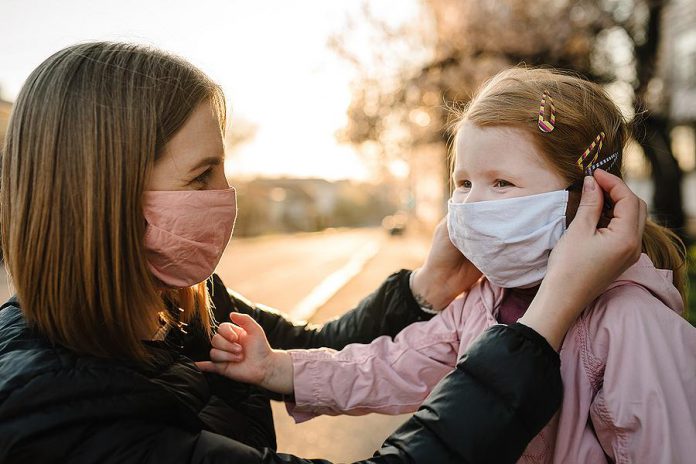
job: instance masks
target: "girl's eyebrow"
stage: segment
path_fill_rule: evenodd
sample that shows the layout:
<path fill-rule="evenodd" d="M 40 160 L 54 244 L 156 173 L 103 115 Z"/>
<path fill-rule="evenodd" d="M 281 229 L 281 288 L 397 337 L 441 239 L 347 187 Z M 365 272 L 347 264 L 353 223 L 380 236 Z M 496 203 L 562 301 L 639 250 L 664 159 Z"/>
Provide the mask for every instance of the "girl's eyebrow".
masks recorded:
<path fill-rule="evenodd" d="M 512 173 L 503 171 L 496 169 L 492 169 L 481 172 L 485 175 L 491 177 L 509 178 L 510 179 L 514 178 L 515 179 L 519 178 L 519 176 Z M 452 176 L 455 178 L 468 175 L 467 171 L 463 169 L 458 169 L 453 172 Z"/>
<path fill-rule="evenodd" d="M 224 155 L 213 157 L 207 157 L 201 160 L 194 166 L 188 172 L 192 172 L 196 171 L 202 167 L 211 165 L 214 166 L 221 164 L 224 160 Z"/>

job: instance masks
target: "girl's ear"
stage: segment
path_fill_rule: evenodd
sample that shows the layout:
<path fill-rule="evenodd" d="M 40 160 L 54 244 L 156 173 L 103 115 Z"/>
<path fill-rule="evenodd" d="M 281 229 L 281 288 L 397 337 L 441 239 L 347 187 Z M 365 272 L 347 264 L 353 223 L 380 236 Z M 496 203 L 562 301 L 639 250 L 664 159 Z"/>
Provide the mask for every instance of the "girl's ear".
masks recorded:
<path fill-rule="evenodd" d="M 581 195 L 581 191 L 573 189 L 569 190 L 567 207 L 565 217 L 566 215 L 566 229 L 569 227 L 577 212 L 580 203 Z"/>

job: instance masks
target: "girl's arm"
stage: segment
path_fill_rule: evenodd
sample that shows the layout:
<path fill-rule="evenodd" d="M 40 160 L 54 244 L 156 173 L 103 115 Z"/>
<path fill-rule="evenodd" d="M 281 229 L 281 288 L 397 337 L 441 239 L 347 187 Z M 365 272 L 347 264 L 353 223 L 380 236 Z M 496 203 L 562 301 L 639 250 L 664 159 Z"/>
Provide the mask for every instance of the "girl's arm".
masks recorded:
<path fill-rule="evenodd" d="M 213 340 L 212 363 L 198 363 L 201 369 L 215 372 L 240 381 L 256 384 L 275 392 L 286 394 L 294 393 L 296 405 L 290 405 L 291 413 L 301 420 L 307 418 L 305 414 L 365 414 L 371 412 L 390 414 L 415 411 L 439 380 L 452 370 L 456 363 L 459 344 L 458 323 L 455 316 L 462 315 L 461 300 L 457 300 L 457 309 L 451 306 L 428 322 L 413 324 L 405 329 L 393 340 L 389 337 L 380 337 L 368 345 L 352 344 L 338 352 L 330 349 L 282 351 L 272 350 L 264 338 L 262 330 L 250 317 L 236 314 L 230 315 L 238 326 L 223 323 Z"/>

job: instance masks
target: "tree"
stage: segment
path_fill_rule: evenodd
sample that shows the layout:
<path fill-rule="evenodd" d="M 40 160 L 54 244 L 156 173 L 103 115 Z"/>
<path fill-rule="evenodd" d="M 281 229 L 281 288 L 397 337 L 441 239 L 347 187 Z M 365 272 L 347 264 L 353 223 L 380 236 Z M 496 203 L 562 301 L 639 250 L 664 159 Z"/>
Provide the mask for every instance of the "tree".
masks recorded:
<path fill-rule="evenodd" d="M 666 3 L 658 0 L 540 0 L 533 2 L 518 0 L 423 0 L 424 17 L 431 17 L 432 27 L 424 21 L 402 31 L 426 37 L 414 48 L 423 59 L 417 67 L 411 61 L 383 79 L 378 73 L 364 73 L 348 111 L 349 123 L 342 135 L 345 140 L 362 145 L 374 143 L 383 148 L 385 158 L 404 151 L 388 150 L 396 134 L 401 134 L 400 145 L 414 146 L 423 143 L 441 143 L 446 148 L 449 139 L 448 124 L 452 102 L 465 103 L 482 82 L 500 70 L 522 63 L 533 66 L 543 65 L 573 70 L 590 79 L 620 89 L 629 100 L 636 115 L 636 138 L 651 162 L 655 189 L 654 207 L 658 220 L 682 233 L 684 224 L 680 189 L 681 172 L 670 148 L 669 127 L 665 105 L 649 105 L 651 83 L 657 76 L 656 65 L 659 52 L 662 11 Z M 405 40 L 367 14 L 365 20 L 383 33 L 381 54 L 395 52 Z M 336 49 L 343 42 L 340 37 L 333 40 Z M 342 49 L 342 55 L 356 58 Z"/>

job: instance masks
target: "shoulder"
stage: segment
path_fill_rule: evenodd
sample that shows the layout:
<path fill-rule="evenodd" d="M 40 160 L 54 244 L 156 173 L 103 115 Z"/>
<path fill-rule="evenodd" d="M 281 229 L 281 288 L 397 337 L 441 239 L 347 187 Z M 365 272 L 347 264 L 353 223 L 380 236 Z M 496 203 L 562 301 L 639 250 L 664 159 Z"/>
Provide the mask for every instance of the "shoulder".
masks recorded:
<path fill-rule="evenodd" d="M 662 351 L 664 354 L 681 352 L 689 345 L 696 347 L 696 330 L 682 317 L 648 289 L 637 283 L 627 282 L 609 289 L 598 298 L 581 316 L 575 326 L 576 335 L 585 338 L 585 348 L 592 357 L 605 362 L 610 355 L 610 351 L 626 355 L 630 352 L 637 353 L 644 350 Z"/>
<path fill-rule="evenodd" d="M 613 287 L 606 291 L 595 300 L 592 305 L 587 308 L 582 317 L 591 333 L 596 336 L 603 332 L 610 333 L 622 330 L 629 327 L 636 328 L 646 328 L 651 327 L 656 323 L 672 325 L 678 325 L 685 320 L 674 310 L 649 290 L 640 284 L 627 282 Z"/>
<path fill-rule="evenodd" d="M 66 362 L 70 364 L 69 356 L 61 356 L 60 349 L 56 349 L 44 338 L 28 327 L 19 307 L 11 300 L 0 308 L 0 402 L 14 390 L 27 384 L 31 380 L 44 374 L 60 370 Z"/>
<path fill-rule="evenodd" d="M 72 405 L 72 415 L 83 414 L 87 416 L 108 411 L 126 413 L 123 405 L 128 404 L 137 409 L 150 402 L 156 397 L 167 398 L 171 403 L 172 395 L 166 391 L 173 375 L 188 382 L 195 374 L 195 366 L 180 362 L 178 354 L 164 350 L 153 350 L 155 361 L 151 367 L 141 367 L 132 362 L 81 355 L 59 345 L 55 345 L 27 326 L 18 306 L 4 305 L 0 311 L 0 422 L 5 418 L 33 414 L 38 410 L 46 411 L 54 407 L 59 408 L 68 403 Z M 161 403 L 159 398 L 153 405 Z"/>

